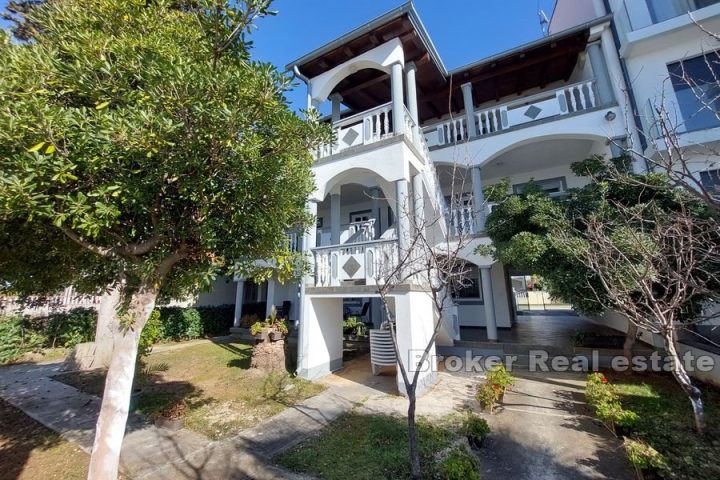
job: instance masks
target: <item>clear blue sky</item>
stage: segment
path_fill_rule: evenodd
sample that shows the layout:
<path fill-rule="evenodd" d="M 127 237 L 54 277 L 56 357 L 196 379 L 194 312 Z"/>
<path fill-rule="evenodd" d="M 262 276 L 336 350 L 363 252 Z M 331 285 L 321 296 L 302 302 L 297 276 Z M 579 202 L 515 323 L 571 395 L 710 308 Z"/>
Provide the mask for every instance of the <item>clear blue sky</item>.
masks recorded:
<path fill-rule="evenodd" d="M 416 8 L 447 68 L 452 69 L 541 37 L 541 32 L 537 12 L 542 8 L 550 18 L 556 0 L 415 0 Z M 405 3 L 405 0 L 275 0 L 274 7 L 280 14 L 262 20 L 251 37 L 255 41 L 254 58 L 271 62 L 280 67 L 376 17 Z M 304 86 L 289 96 L 296 108 L 304 106 Z M 0 0 L 3 9 L 8 0 Z"/>

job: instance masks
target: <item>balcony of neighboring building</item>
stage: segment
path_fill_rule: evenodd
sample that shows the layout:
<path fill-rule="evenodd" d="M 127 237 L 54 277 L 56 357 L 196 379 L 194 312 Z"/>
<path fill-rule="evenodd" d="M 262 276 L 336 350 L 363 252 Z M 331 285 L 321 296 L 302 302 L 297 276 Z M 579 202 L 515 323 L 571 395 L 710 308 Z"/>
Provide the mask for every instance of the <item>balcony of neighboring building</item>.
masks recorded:
<path fill-rule="evenodd" d="M 612 0 L 614 16 L 621 38 L 621 55 L 628 57 L 637 45 L 649 41 L 655 41 L 662 42 L 667 40 L 666 34 L 686 28 L 694 28 L 693 19 L 704 25 L 710 18 L 720 15 L 720 0 Z"/>

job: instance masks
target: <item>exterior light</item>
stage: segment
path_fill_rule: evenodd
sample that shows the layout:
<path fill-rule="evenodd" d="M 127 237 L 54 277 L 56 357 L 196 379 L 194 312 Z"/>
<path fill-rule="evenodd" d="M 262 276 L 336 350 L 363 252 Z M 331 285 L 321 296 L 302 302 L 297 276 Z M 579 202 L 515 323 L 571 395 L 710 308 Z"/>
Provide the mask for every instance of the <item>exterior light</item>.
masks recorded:
<path fill-rule="evenodd" d="M 604 119 L 605 117 L 606 121 L 610 122 L 614 120 L 615 120 L 616 116 L 615 112 L 611 111 L 609 111 L 605 114 Z"/>

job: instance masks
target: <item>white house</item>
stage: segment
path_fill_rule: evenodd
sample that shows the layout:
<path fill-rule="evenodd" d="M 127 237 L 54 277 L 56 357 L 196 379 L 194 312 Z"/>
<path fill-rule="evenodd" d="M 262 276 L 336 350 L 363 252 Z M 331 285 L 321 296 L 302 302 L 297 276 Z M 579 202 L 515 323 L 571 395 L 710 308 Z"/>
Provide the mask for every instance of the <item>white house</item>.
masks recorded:
<path fill-rule="evenodd" d="M 632 105 L 644 106 L 662 86 L 670 64 L 713 47 L 713 42 L 691 26 L 686 12 L 689 8 L 720 32 L 720 5 L 708 0 L 668 0 L 659 11 L 652 0 L 558 0 L 547 37 L 452 70 L 447 70 L 411 2 L 400 7 L 287 64 L 307 85 L 307 106 L 331 105 L 331 119 L 338 141 L 316 151 L 315 175 L 316 187 L 307 207 L 317 218 L 317 228 L 292 242 L 310 256 L 315 272 L 297 284 L 281 284 L 274 280 L 258 285 L 249 280 L 237 280 L 236 325 L 243 313 L 268 313 L 272 305 L 285 305 L 289 318 L 299 320 L 298 374 L 314 379 L 342 367 L 342 318 L 353 302 L 367 321 L 379 325 L 383 318 L 374 283 L 379 269 L 387 268 L 406 250 L 411 219 L 442 218 L 432 224 L 431 236 L 440 243 L 462 232 L 473 236 L 464 256 L 471 270 L 471 284 L 456 295 L 457 309 L 446 317 L 436 344 L 448 346 L 461 339 L 460 326 L 485 327 L 488 341 L 497 340 L 497 328 L 513 328 L 515 312 L 507 267 L 490 258 L 474 253 L 474 246 L 490 242 L 483 232 L 487 209 L 482 188 L 509 177 L 514 192 L 532 179 L 554 195 L 588 181 L 571 173 L 570 164 L 594 154 L 613 156 L 622 142 L 642 142 L 636 131 Z M 412 367 L 412 351 L 424 348 L 435 319 L 426 286 L 420 282 L 404 285 L 393 292 L 399 344 L 405 364 Z M 716 122 L 696 130 L 688 124 L 687 135 L 715 141 L 720 134 Z M 434 371 L 423 372 L 421 387 L 432 383 Z M 447 197 L 458 199 L 448 213 Z M 645 163 L 638 161 L 634 168 L 642 171 Z"/>

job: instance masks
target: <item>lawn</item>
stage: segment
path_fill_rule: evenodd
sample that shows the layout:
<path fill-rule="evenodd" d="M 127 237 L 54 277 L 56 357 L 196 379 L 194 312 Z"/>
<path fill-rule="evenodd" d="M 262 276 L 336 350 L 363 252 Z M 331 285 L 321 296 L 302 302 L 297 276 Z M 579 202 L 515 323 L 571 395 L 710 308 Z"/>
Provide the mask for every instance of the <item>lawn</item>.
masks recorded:
<path fill-rule="evenodd" d="M 319 435 L 308 440 L 278 456 L 275 461 L 289 470 L 313 475 L 326 480 L 345 480 L 349 478 L 357 480 L 400 479 L 410 478 L 407 424 L 405 418 L 377 415 L 363 415 L 352 413 L 343 416 L 324 429 Z M 451 448 L 460 437 L 456 432 L 457 422 L 454 418 L 435 424 L 420 420 L 419 430 L 421 461 L 425 478 L 469 478 L 465 472 L 455 477 L 446 469 L 439 473 L 442 466 L 438 464 L 438 453 Z M 468 456 L 463 448 L 450 451 L 449 458 L 459 455 L 462 463 Z"/>
<path fill-rule="evenodd" d="M 284 373 L 265 374 L 249 368 L 252 345 L 240 342 L 226 343 L 208 342 L 182 348 L 153 353 L 146 360 L 147 368 L 137 377 L 136 386 L 143 388 L 137 410 L 151 418 L 163 410 L 177 403 L 186 405 L 185 427 L 215 439 L 226 438 L 322 391 L 325 387 Z M 61 374 L 55 378 L 88 393 L 102 395 L 104 380 L 104 371 Z"/>
<path fill-rule="evenodd" d="M 59 435 L 43 426 L 3 400 L 0 400 L 0 468 L 0 480 L 19 480 L 50 479 L 66 480 L 86 479 L 89 456 L 77 446 L 63 439 Z"/>
<path fill-rule="evenodd" d="M 639 422 L 632 436 L 642 439 L 661 453 L 669 463 L 672 471 L 672 478 L 700 480 L 716 479 L 720 478 L 720 400 L 720 391 L 707 385 L 700 385 L 706 410 L 708 427 L 705 437 L 699 437 L 695 432 L 692 411 L 689 401 L 673 378 L 668 375 L 613 375 L 611 379 L 621 397 L 623 406 L 636 412 L 639 416 Z"/>

